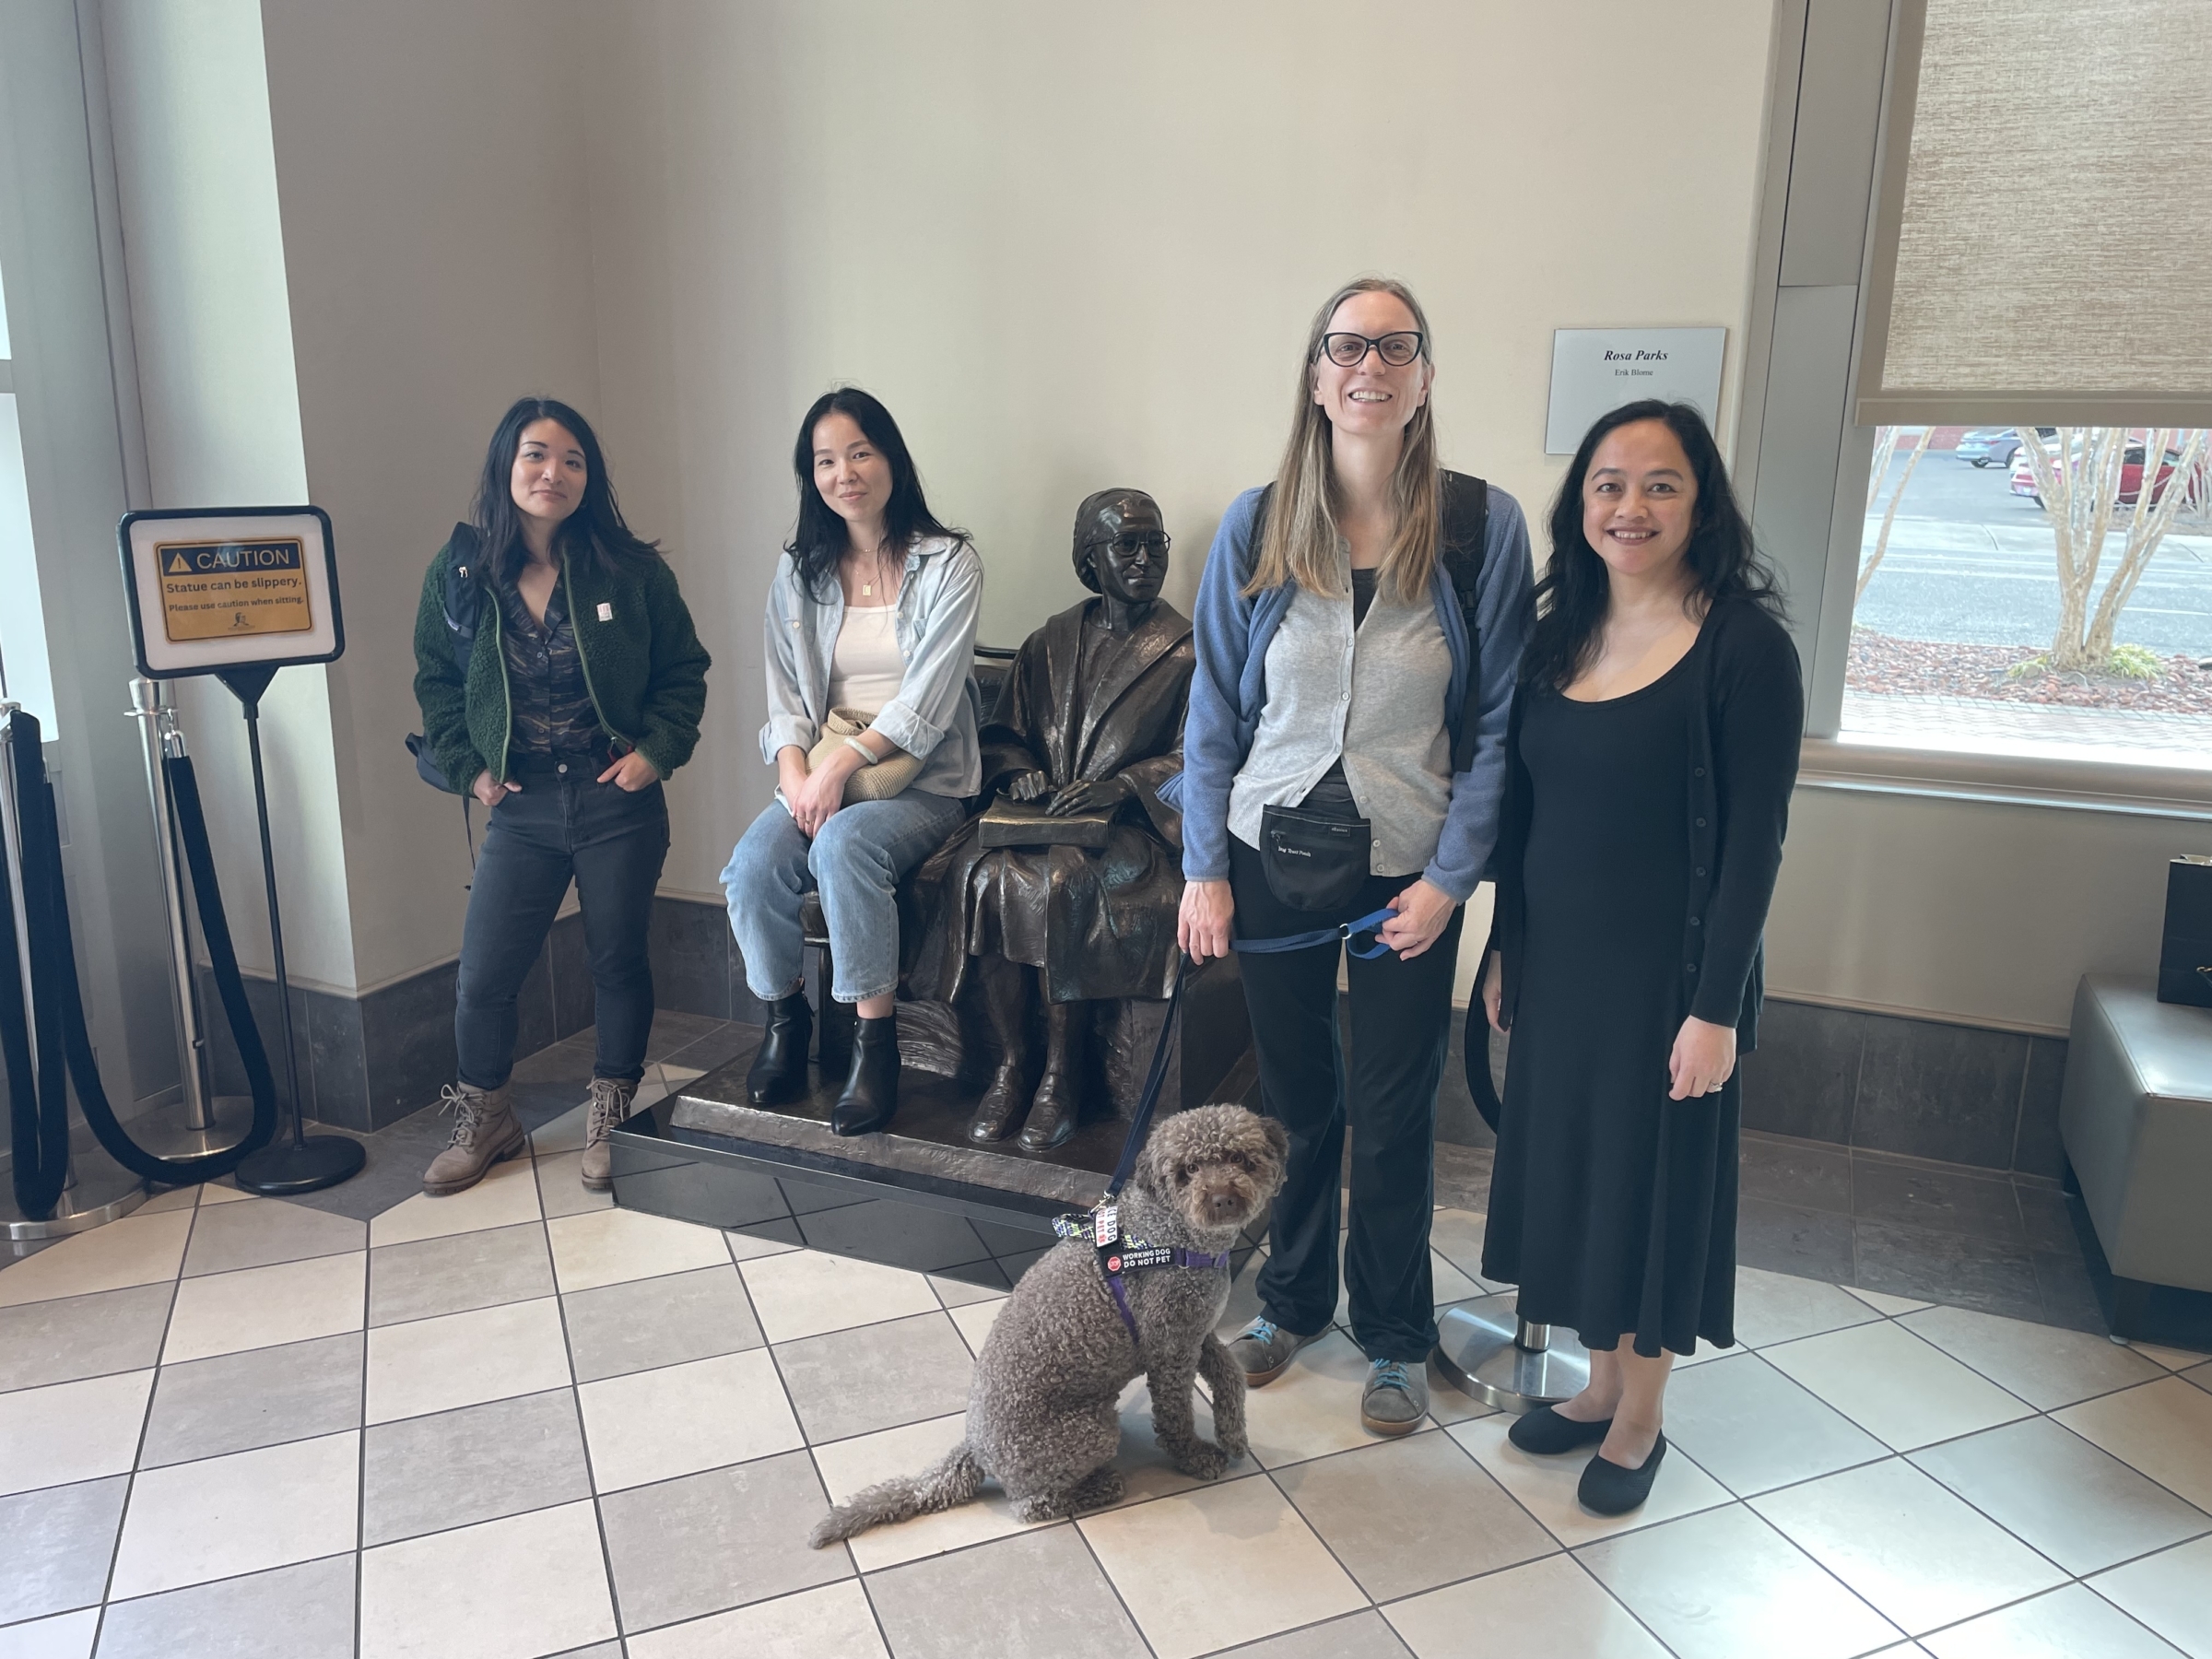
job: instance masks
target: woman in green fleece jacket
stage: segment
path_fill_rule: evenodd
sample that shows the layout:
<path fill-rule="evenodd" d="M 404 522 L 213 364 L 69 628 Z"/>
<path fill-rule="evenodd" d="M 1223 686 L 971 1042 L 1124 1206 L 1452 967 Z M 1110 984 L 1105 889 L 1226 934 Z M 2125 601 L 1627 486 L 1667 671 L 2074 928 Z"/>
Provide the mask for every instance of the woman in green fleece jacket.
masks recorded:
<path fill-rule="evenodd" d="M 582 1180 L 594 1191 L 610 1186 L 608 1132 L 626 1116 L 640 1078 L 654 1006 L 646 943 L 653 900 L 669 840 L 662 781 L 689 758 L 698 739 L 709 660 L 668 564 L 624 523 L 592 428 L 568 405 L 524 397 L 507 411 L 489 445 L 471 517 L 430 562 L 416 625 L 417 689 L 428 745 L 447 779 L 492 810 L 465 920 L 455 1018 L 459 1079 L 444 1092 L 456 1119 L 451 1142 L 425 1171 L 426 1193 L 458 1193 L 526 1143 L 507 1091 L 517 1030 L 516 998 L 572 878 L 581 902 L 595 998 L 597 1044 Z M 464 674 L 446 612 L 448 570 L 479 587 L 476 631 Z"/>

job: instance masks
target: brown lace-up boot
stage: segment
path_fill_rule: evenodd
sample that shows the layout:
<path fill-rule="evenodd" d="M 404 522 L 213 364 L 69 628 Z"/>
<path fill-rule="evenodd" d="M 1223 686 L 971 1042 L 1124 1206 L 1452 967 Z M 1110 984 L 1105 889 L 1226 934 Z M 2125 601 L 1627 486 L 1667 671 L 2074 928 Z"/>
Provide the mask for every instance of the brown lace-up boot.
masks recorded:
<path fill-rule="evenodd" d="M 480 1181 L 494 1163 L 526 1149 L 527 1135 L 512 1110 L 507 1086 L 487 1091 L 460 1083 L 444 1088 L 441 1110 L 453 1112 L 455 1121 L 449 1145 L 430 1163 L 423 1176 L 423 1192 L 432 1195 L 449 1195 L 465 1190 Z"/>
<path fill-rule="evenodd" d="M 594 1077 L 591 1083 L 586 1142 L 581 1164 L 581 1180 L 584 1188 L 597 1193 L 612 1190 L 610 1133 L 627 1118 L 639 1084 L 633 1080 Z"/>

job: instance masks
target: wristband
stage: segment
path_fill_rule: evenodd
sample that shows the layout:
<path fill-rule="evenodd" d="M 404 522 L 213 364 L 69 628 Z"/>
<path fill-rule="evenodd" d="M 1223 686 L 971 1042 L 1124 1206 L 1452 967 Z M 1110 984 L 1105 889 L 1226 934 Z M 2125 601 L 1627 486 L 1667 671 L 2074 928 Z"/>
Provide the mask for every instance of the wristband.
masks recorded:
<path fill-rule="evenodd" d="M 855 736 L 848 736 L 842 741 L 860 757 L 864 766 L 871 767 L 878 763 L 878 757 Z"/>

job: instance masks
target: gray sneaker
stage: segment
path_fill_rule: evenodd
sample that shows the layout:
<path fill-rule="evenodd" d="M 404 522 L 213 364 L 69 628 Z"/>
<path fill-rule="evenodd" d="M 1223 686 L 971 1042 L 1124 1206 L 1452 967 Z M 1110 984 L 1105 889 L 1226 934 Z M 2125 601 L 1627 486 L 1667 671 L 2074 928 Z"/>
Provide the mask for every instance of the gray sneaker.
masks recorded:
<path fill-rule="evenodd" d="M 422 1191 L 430 1195 L 450 1195 L 479 1182 L 494 1163 L 522 1151 L 528 1146 L 525 1132 L 513 1112 L 506 1085 L 489 1092 L 459 1084 L 445 1086 L 442 1110 L 454 1112 L 455 1121 L 449 1145 L 431 1162 L 423 1175 Z"/>
<path fill-rule="evenodd" d="M 1283 1372 L 1299 1348 L 1316 1338 L 1288 1331 L 1262 1316 L 1253 1320 L 1230 1345 L 1230 1354 L 1242 1371 L 1249 1386 L 1263 1386 Z"/>
<path fill-rule="evenodd" d="M 587 1191 L 603 1192 L 611 1191 L 611 1146 L 607 1136 L 627 1118 L 639 1084 L 630 1080 L 594 1077 L 591 1083 L 586 1141 L 581 1163 L 581 1182 Z"/>
<path fill-rule="evenodd" d="M 1373 1360 L 1361 1399 L 1361 1421 L 1370 1431 L 1384 1435 L 1403 1435 L 1415 1430 L 1429 1409 L 1430 1398 L 1424 1366 L 1410 1368 L 1399 1361 Z"/>

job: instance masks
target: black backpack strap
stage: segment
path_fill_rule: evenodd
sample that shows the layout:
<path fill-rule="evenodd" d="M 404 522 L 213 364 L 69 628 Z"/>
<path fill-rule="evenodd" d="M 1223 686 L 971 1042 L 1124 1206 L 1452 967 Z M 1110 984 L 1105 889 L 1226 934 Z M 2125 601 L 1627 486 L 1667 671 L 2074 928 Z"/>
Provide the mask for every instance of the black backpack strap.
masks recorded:
<path fill-rule="evenodd" d="M 448 627 L 456 664 L 465 680 L 485 592 L 485 578 L 476 566 L 481 544 L 473 525 L 457 522 L 449 539 L 444 576 L 443 616 Z"/>
<path fill-rule="evenodd" d="M 1489 488 L 1482 478 L 1445 472 L 1441 481 L 1440 555 L 1453 584 L 1468 642 L 1468 661 L 1465 703 L 1452 761 L 1454 773 L 1465 771 L 1472 762 L 1481 697 L 1479 613 L 1480 579 L 1486 556 Z"/>

